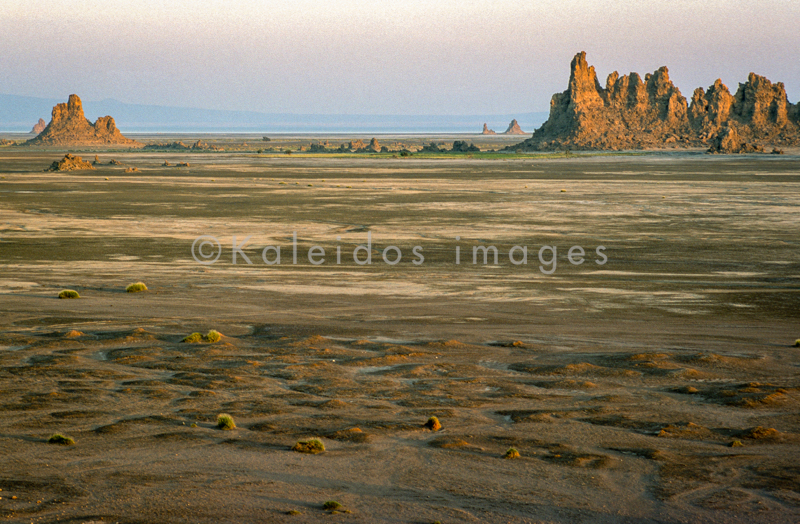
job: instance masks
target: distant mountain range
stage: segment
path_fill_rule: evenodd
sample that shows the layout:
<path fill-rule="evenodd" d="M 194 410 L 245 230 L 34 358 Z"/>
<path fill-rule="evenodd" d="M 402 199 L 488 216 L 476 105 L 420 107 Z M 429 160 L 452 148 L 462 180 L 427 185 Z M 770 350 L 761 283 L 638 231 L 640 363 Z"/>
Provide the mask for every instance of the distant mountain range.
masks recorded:
<path fill-rule="evenodd" d="M 286 114 L 129 104 L 110 99 L 99 101 L 82 101 L 86 117 L 93 121 L 99 117 L 109 115 L 115 119 L 117 127 L 125 133 L 221 132 L 294 133 L 481 133 L 483 124 L 488 123 L 490 127 L 505 129 L 514 118 L 526 133 L 531 133 L 547 119 L 548 113 L 543 112 L 508 114 L 456 115 L 358 115 Z M 49 122 L 53 106 L 67 101 L 68 93 L 61 99 L 50 99 L 0 94 L 0 132 L 29 132 L 40 117 Z"/>

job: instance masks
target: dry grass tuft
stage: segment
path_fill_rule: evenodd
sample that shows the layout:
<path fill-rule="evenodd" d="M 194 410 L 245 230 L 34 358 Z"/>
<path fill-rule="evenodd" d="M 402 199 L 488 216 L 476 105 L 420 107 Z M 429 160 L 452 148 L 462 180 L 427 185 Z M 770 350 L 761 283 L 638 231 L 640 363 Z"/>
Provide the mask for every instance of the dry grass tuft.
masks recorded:
<path fill-rule="evenodd" d="M 51 436 L 48 440 L 48 443 L 53 444 L 64 445 L 68 446 L 69 445 L 75 445 L 75 441 L 70 437 L 57 433 Z"/>
<path fill-rule="evenodd" d="M 320 453 L 325 451 L 325 447 L 321 440 L 317 439 L 312 439 L 305 441 L 298 441 L 291 449 L 296 452 L 314 454 Z"/>
<path fill-rule="evenodd" d="M 443 428 L 440 422 L 436 416 L 431 416 L 424 425 L 424 426 L 432 431 L 438 431 Z"/>

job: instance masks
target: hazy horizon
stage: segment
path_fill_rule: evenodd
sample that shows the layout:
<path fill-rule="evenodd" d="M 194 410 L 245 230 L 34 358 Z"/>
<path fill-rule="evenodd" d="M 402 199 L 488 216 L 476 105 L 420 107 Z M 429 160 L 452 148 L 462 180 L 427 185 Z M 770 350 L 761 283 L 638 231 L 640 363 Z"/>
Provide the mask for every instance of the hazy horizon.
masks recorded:
<path fill-rule="evenodd" d="M 522 4 L 508 0 L 432 3 L 414 0 L 380 3 L 363 0 L 348 0 L 334 4 L 304 0 L 293 3 L 245 1 L 234 4 L 213 0 L 199 5 L 183 0 L 166 3 L 153 0 L 134 2 L 10 0 L 0 13 L 3 24 L 0 93 L 63 100 L 72 92 L 88 100 L 114 99 L 125 103 L 290 114 L 433 115 L 506 114 L 547 111 L 552 94 L 566 89 L 570 60 L 578 51 L 586 51 L 589 63 L 595 66 L 601 85 L 610 72 L 647 74 L 666 64 L 672 79 L 687 99 L 696 87 L 706 88 L 720 77 L 733 93 L 751 71 L 785 85 L 790 102 L 797 103 L 800 96 L 800 70 L 796 65 L 800 44 L 796 29 L 800 16 L 800 4 L 784 0 L 771 0 L 757 4 L 740 1 L 646 3 L 630 1 L 539 1 Z"/>

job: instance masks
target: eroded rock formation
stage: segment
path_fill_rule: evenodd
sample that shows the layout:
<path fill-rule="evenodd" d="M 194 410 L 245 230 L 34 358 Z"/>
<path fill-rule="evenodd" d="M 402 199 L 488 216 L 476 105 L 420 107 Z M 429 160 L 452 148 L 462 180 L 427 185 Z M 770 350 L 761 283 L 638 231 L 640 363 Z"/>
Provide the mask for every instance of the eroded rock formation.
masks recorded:
<path fill-rule="evenodd" d="M 202 150 L 223 151 L 223 149 L 216 146 L 210 145 L 206 142 L 198 140 L 189 146 L 182 141 L 178 141 L 169 143 L 154 143 L 144 146 L 144 149 L 149 150 Z"/>
<path fill-rule="evenodd" d="M 456 152 L 479 152 L 480 148 L 471 143 L 467 143 L 466 141 L 454 141 L 451 151 Z"/>
<path fill-rule="evenodd" d="M 113 145 L 122 145 L 134 147 L 138 147 L 142 144 L 123 136 L 117 128 L 114 119 L 109 116 L 101 117 L 93 124 L 85 118 L 81 100 L 77 95 L 71 94 L 67 103 L 58 104 L 53 108 L 51 121 L 37 137 L 27 141 L 24 145 L 98 145 L 102 146 Z"/>
<path fill-rule="evenodd" d="M 515 135 L 526 134 L 520 127 L 516 119 L 512 119 L 507 129 L 503 134 L 511 134 Z"/>
<path fill-rule="evenodd" d="M 364 149 L 365 145 L 363 141 L 360 139 L 358 139 L 354 141 L 350 141 L 347 145 L 347 149 L 351 150 L 352 151 L 357 151 L 363 149 Z"/>
<path fill-rule="evenodd" d="M 800 144 L 800 110 L 788 101 L 783 84 L 773 84 L 764 77 L 751 73 L 746 83 L 740 85 L 734 96 L 719 79 L 706 90 L 699 88 L 694 91 L 690 105 L 671 80 L 665 66 L 642 78 L 635 72 L 621 78 L 616 71 L 607 77 L 605 89 L 600 85 L 593 67 L 588 65 L 584 51 L 572 59 L 568 89 L 552 97 L 549 119 L 528 140 L 506 149 L 550 150 L 557 149 L 581 149 L 592 150 L 639 149 L 669 145 L 720 148 L 727 152 L 728 146 L 719 146 L 720 141 L 737 141 L 739 151 L 754 151 L 764 143 L 781 144 Z"/>
<path fill-rule="evenodd" d="M 740 83 L 735 95 L 731 95 L 727 87 L 718 80 L 705 93 L 701 87 L 695 90 L 689 112 L 692 125 L 701 140 L 714 139 L 727 127 L 731 127 L 743 138 L 764 143 L 798 143 L 798 121 L 796 117 L 797 107 L 789 103 L 783 83 L 774 84 L 764 77 L 751 72 L 746 83 Z"/>
<path fill-rule="evenodd" d="M 64 158 L 58 161 L 54 161 L 46 171 L 62 171 L 85 170 L 93 170 L 95 169 L 92 164 L 84 160 L 79 156 L 77 156 L 67 153 Z"/>
<path fill-rule="evenodd" d="M 488 128 L 487 124 L 485 122 L 483 125 L 482 135 L 494 135 L 497 133 L 493 130 Z"/>
<path fill-rule="evenodd" d="M 720 130 L 711 140 L 711 145 L 707 152 L 712 153 L 725 154 L 742 153 L 764 153 L 764 147 L 742 141 L 735 127 L 727 126 Z"/>
<path fill-rule="evenodd" d="M 40 133 L 46 128 L 47 124 L 41 117 L 36 124 L 32 127 L 31 133 L 39 135 L 38 134 Z"/>

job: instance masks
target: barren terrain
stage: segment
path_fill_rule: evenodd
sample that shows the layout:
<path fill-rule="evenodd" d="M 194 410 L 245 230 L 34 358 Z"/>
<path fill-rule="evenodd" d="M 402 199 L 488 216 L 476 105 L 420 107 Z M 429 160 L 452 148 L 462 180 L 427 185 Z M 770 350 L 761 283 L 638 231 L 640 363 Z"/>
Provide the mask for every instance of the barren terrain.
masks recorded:
<path fill-rule="evenodd" d="M 96 171 L 43 172 L 68 151 L 0 150 L 0 516 L 10 522 L 510 522 L 788 522 L 800 519 L 800 348 L 791 347 L 800 336 L 800 158 L 797 150 L 774 156 L 711 156 L 692 151 L 556 158 L 516 155 L 503 159 L 281 155 L 264 155 L 227 148 L 227 152 L 100 152 Z M 223 247 L 219 261 L 207 266 L 192 259 L 192 243 L 200 235 L 214 236 Z M 327 451 L 313 455 L 290 451 L 298 440 L 320 437 Z M 472 258 L 474 246 L 497 247 L 498 265 L 477 263 Z M 369 236 L 373 263 L 361 266 L 353 262 L 353 250 Z M 216 329 L 224 335 L 220 342 L 183 343 L 184 336 Z M 265 264 L 261 254 L 266 246 L 281 246 L 281 264 Z M 225 432 L 214 425 L 219 413 L 232 414 L 238 429 Z M 527 246 L 528 264 L 512 264 L 509 249 Z M 394 266 L 381 258 L 387 246 L 396 246 L 403 256 Z M 324 264 L 311 265 L 307 253 L 314 245 L 325 249 Z M 571 264 L 567 252 L 575 245 L 584 249 L 583 264 Z M 71 447 L 47 443 L 54 432 L 74 438 Z M 233 237 L 249 240 L 233 265 Z M 125 293 L 127 284 L 145 281 L 149 292 Z M 433 415 L 444 426 L 436 433 L 422 426 Z M 77 290 L 81 299 L 58 300 L 62 289 Z M 336 514 L 321 509 L 329 499 L 343 504 Z M 297 234 L 297 264 L 292 263 L 293 233 Z M 512 446 L 521 458 L 502 458 Z M 503 146 L 515 139 L 488 137 Z M 416 245 L 425 261 L 414 265 Z"/>

